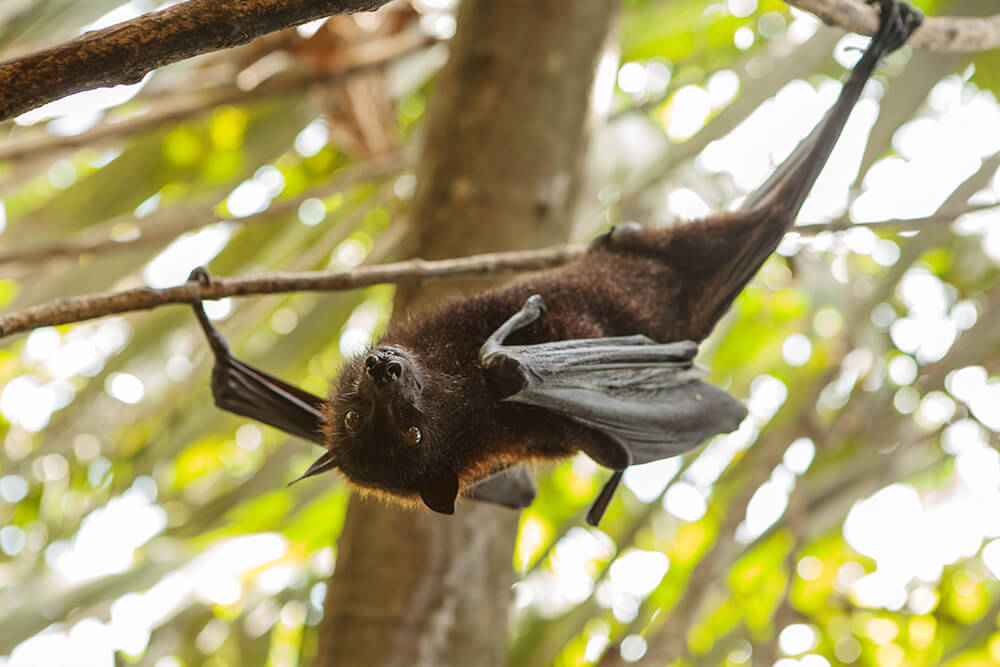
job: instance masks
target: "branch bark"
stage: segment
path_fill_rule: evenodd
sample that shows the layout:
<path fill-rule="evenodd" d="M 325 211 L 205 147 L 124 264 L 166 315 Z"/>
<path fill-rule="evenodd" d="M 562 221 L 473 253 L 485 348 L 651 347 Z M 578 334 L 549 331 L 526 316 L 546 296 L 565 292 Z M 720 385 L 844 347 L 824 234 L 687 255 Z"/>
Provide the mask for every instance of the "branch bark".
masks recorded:
<path fill-rule="evenodd" d="M 330 15 L 375 10 L 389 0 L 244 0 L 236 4 L 225 0 L 188 0 L 181 4 L 103 29 L 90 32 L 56 46 L 0 64 L 0 121 L 9 119 L 44 104 L 84 90 L 138 82 L 149 72 L 159 67 L 205 53 L 244 44 L 264 35 Z M 1000 48 L 1000 18 L 999 14 L 983 18 L 940 17 L 928 19 L 909 42 L 914 46 L 933 50 L 972 52 Z M 857 32 L 871 34 L 877 26 L 875 10 L 854 0 L 788 0 L 789 4 L 815 14 L 825 22 Z"/>
<path fill-rule="evenodd" d="M 907 42 L 912 46 L 935 51 L 972 52 L 984 51 L 1000 47 L 1000 14 L 987 17 L 928 17 Z M 877 11 L 871 6 L 855 0 L 786 0 L 787 4 L 815 15 L 827 24 L 837 26 L 853 32 L 870 35 L 876 31 L 878 26 Z"/>
<path fill-rule="evenodd" d="M 383 283 L 416 284 L 449 276 L 471 277 L 542 269 L 562 264 L 583 253 L 584 245 L 555 247 L 541 250 L 486 254 L 458 259 L 429 262 L 418 259 L 339 272 L 268 273 L 246 278 L 215 278 L 206 287 L 190 282 L 176 287 L 160 289 L 145 287 L 59 299 L 0 316 L 0 337 L 41 327 L 78 322 L 107 315 L 148 309 L 167 304 L 188 303 L 198 294 L 205 299 L 299 291 L 339 291 Z"/>
<path fill-rule="evenodd" d="M 59 299 L 0 316 L 0 338 L 41 327 L 73 323 L 109 315 L 148 309 L 168 304 L 188 303 L 197 295 L 207 299 L 303 291 L 341 291 L 381 284 L 392 284 L 417 287 L 427 282 L 449 278 L 493 277 L 504 274 L 533 271 L 560 266 L 579 257 L 586 249 L 586 244 L 569 244 L 533 250 L 488 253 L 459 258 L 430 261 L 415 259 L 339 272 L 268 273 L 244 278 L 216 278 L 206 287 L 191 282 L 176 287 L 160 289 L 145 287 Z M 789 232 L 805 236 L 825 231 L 842 231 L 854 228 L 897 228 L 901 231 L 924 229 L 952 222 L 958 215 L 996 207 L 996 205 L 971 205 L 960 210 L 919 219 L 888 220 L 845 225 L 840 222 L 795 226 Z"/>
<path fill-rule="evenodd" d="M 149 72 L 159 67 L 205 53 L 244 44 L 264 35 L 330 15 L 375 10 L 389 0 L 240 0 L 189 0 L 182 3 L 103 29 L 90 32 L 56 46 L 0 64 L 0 120 L 5 120 L 52 101 L 84 90 L 139 82 Z"/>
<path fill-rule="evenodd" d="M 80 134 L 63 136 L 47 134 L 0 144 L 0 161 L 23 161 L 49 157 L 49 153 L 83 147 L 96 148 L 137 133 L 156 129 L 165 124 L 177 122 L 202 114 L 222 105 L 243 104 L 284 95 L 299 94 L 304 90 L 317 85 L 327 85 L 348 79 L 362 73 L 386 68 L 406 56 L 437 43 L 436 39 L 411 32 L 391 39 L 391 45 L 384 49 L 374 58 L 358 59 L 335 71 L 314 72 L 279 75 L 266 80 L 258 86 L 245 90 L 235 85 L 229 85 L 211 90 L 197 90 L 177 100 L 171 97 L 145 102 L 150 107 L 147 112 L 119 122 L 106 122 Z"/>

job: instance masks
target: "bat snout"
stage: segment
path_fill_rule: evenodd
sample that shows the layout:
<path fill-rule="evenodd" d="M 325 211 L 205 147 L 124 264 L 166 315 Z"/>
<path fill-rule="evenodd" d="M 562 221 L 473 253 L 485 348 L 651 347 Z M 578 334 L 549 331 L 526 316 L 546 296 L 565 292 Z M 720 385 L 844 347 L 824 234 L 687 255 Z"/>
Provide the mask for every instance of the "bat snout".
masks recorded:
<path fill-rule="evenodd" d="M 403 373 L 403 365 L 402 361 L 385 352 L 374 352 L 364 359 L 365 371 L 377 388 L 383 388 L 399 380 Z"/>

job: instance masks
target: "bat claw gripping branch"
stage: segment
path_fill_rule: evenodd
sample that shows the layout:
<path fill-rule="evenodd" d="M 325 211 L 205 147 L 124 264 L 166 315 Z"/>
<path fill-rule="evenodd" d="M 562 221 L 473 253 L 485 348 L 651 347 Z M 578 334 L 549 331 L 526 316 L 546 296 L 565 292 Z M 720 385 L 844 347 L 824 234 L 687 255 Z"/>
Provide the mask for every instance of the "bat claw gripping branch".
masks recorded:
<path fill-rule="evenodd" d="M 867 0 L 868 4 L 879 4 L 880 10 L 880 25 L 878 31 L 873 39 L 883 43 L 883 50 L 882 55 L 888 54 L 902 46 L 910 36 L 923 22 L 924 16 L 918 9 L 897 0 Z"/>

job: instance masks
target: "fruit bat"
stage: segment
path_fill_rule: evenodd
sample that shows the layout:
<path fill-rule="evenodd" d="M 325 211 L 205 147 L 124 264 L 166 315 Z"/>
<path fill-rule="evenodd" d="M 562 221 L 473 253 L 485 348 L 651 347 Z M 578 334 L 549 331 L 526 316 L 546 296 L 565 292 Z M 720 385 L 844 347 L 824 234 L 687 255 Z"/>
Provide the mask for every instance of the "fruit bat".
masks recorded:
<path fill-rule="evenodd" d="M 626 467 L 678 455 L 716 435 L 737 429 L 747 411 L 725 391 L 701 381 L 704 371 L 693 362 L 699 345 L 791 227 L 880 58 L 903 44 L 922 19 L 920 13 L 894 0 L 880 0 L 880 26 L 825 118 L 739 209 L 668 228 L 652 229 L 629 223 L 597 238 L 578 261 L 475 296 L 458 298 L 407 319 L 397 318 L 371 350 L 346 363 L 327 398 L 317 397 L 235 359 L 197 300 L 192 303 L 215 356 L 211 385 L 217 406 L 319 444 L 326 450 L 299 479 L 337 469 L 359 490 L 452 515 L 458 495 L 517 508 L 529 505 L 536 491 L 523 463 L 567 457 L 580 450 L 614 472 L 590 510 L 587 522 L 597 525 Z M 208 281 L 208 273 L 197 268 L 191 279 Z"/>

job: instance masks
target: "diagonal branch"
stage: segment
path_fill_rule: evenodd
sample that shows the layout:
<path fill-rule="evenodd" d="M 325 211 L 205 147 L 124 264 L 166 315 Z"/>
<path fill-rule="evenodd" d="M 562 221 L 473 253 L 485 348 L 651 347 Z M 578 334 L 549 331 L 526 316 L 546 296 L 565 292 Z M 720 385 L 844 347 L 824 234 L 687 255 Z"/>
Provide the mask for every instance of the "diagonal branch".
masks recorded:
<path fill-rule="evenodd" d="M 147 112 L 119 122 L 108 122 L 76 135 L 45 135 L 0 143 L 0 161 L 35 160 L 51 152 L 82 147 L 97 148 L 124 137 L 158 128 L 165 124 L 181 121 L 223 105 L 249 103 L 269 98 L 298 93 L 314 85 L 326 85 L 345 80 L 364 72 L 386 68 L 406 56 L 437 43 L 436 39 L 409 31 L 401 36 L 383 39 L 384 46 L 375 57 L 352 59 L 350 64 L 336 70 L 278 75 L 253 88 L 243 89 L 233 84 L 208 91 L 199 90 L 178 100 L 170 99 L 151 105 Z"/>
<path fill-rule="evenodd" d="M 56 46 L 0 64 L 0 120 L 6 120 L 46 103 L 84 90 L 138 82 L 149 72 L 159 67 L 205 53 L 244 44 L 264 35 L 330 15 L 375 10 L 389 0 L 217 0 L 188 0 L 182 3 L 103 29 L 90 32 Z"/>
<path fill-rule="evenodd" d="M 84 90 L 138 82 L 149 72 L 159 67 L 202 54 L 244 44 L 264 35 L 330 15 L 377 9 L 389 0 L 215 0 L 188 0 L 182 3 L 106 28 L 87 33 L 77 38 L 32 54 L 0 63 L 0 121 L 6 120 L 44 104 Z M 911 45 L 933 50 L 974 52 L 1000 47 L 1000 18 L 999 14 L 983 18 L 936 17 L 926 20 L 910 41 Z M 869 35 L 877 25 L 875 10 L 856 0 L 788 0 L 789 4 L 815 14 L 825 22 Z"/>
<path fill-rule="evenodd" d="M 908 41 L 909 45 L 934 51 L 975 52 L 1000 48 L 1000 14 L 988 17 L 939 17 L 929 18 L 916 30 Z M 837 26 L 853 32 L 871 35 L 877 30 L 878 24 L 877 12 L 874 8 L 858 0 L 786 0 L 787 4 L 815 15 L 827 24 Z"/>

